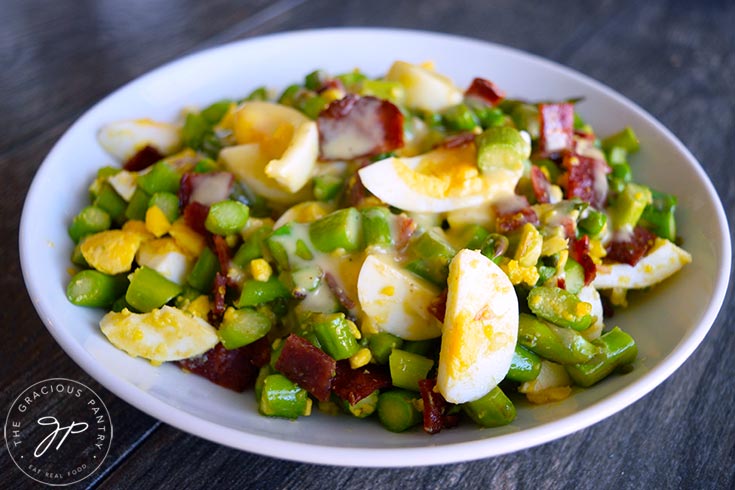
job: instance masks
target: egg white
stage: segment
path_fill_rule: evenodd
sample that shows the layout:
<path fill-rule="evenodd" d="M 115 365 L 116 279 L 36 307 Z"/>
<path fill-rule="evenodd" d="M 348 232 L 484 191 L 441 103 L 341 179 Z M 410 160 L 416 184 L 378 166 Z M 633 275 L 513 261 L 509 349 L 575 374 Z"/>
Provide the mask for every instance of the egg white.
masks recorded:
<path fill-rule="evenodd" d="M 479 252 L 465 249 L 459 252 L 450 263 L 446 312 L 443 329 L 437 379 L 437 387 L 445 399 L 453 403 L 463 403 L 481 398 L 499 383 L 506 375 L 510 367 L 518 336 L 518 300 L 512 284 L 503 271 L 493 262 Z"/>

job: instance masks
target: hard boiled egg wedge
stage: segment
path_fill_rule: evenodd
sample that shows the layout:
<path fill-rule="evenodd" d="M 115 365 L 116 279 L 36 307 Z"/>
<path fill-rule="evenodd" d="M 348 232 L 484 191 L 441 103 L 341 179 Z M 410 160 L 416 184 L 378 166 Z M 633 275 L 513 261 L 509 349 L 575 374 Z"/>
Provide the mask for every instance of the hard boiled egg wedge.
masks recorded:
<path fill-rule="evenodd" d="M 125 170 L 122 170 L 111 176 L 106 180 L 120 196 L 126 201 L 130 201 L 137 187 L 137 173 L 129 172 Z"/>
<path fill-rule="evenodd" d="M 522 161 L 518 161 L 517 167 L 512 169 L 498 169 L 486 174 L 480 174 L 476 161 L 476 151 L 474 143 L 454 148 L 440 148 L 416 157 L 406 158 L 391 157 L 374 163 L 363 168 L 359 172 L 362 183 L 373 194 L 386 203 L 406 211 L 417 212 L 444 212 L 473 207 L 496 201 L 513 194 L 516 185 L 521 175 L 523 166 Z"/>
<path fill-rule="evenodd" d="M 441 333 L 441 323 L 428 311 L 431 303 L 441 293 L 435 286 L 399 266 L 390 257 L 376 254 L 367 256 L 360 269 L 357 285 L 357 294 L 363 314 L 363 329 L 373 332 L 387 332 L 407 340 L 421 340 L 439 337 Z"/>
<path fill-rule="evenodd" d="M 208 323 L 200 318 L 188 315 L 179 309 L 168 306 L 147 313 L 139 314 L 133 313 L 126 309 L 119 313 L 109 312 L 100 321 L 101 330 L 113 345 L 134 357 L 141 357 L 156 362 L 174 361 L 200 355 L 214 347 L 219 341 L 216 330 Z"/>
<path fill-rule="evenodd" d="M 441 348 L 438 366 L 437 387 L 446 400 L 453 403 L 464 403 L 478 399 L 486 394 L 505 377 L 509 369 L 517 340 L 519 311 L 517 298 L 513 286 L 507 277 L 497 265 L 479 252 L 463 249 L 454 257 L 449 268 L 447 304 L 442 334 Z"/>
<path fill-rule="evenodd" d="M 242 104 L 235 112 L 234 130 L 235 138 L 239 145 L 223 149 L 220 154 L 220 158 L 226 167 L 255 191 L 267 198 L 281 202 L 295 202 L 301 200 L 301 196 L 295 197 L 295 193 L 303 188 L 312 176 L 319 150 L 319 137 L 316 123 L 305 116 L 295 109 L 275 103 L 255 101 Z"/>
<path fill-rule="evenodd" d="M 98 133 L 98 141 L 105 150 L 121 162 L 125 162 L 145 146 L 152 146 L 162 154 L 167 155 L 175 152 L 182 144 L 180 131 L 179 127 L 173 124 L 158 122 L 148 119 L 136 119 L 119 121 L 105 125 Z"/>
<path fill-rule="evenodd" d="M 193 259 L 190 257 L 178 246 L 173 238 L 167 237 L 146 241 L 141 245 L 136 255 L 136 262 L 142 266 L 146 266 L 155 270 L 168 279 L 182 286 L 193 264 Z"/>
<path fill-rule="evenodd" d="M 396 61 L 389 70 L 385 79 L 391 81 L 399 82 L 405 88 L 405 103 L 407 107 L 432 112 L 438 112 L 446 108 L 460 103 L 463 99 L 463 92 L 455 86 L 450 79 L 423 66 L 414 65 L 403 61 Z"/>
<path fill-rule="evenodd" d="M 634 267 L 627 264 L 616 264 L 599 266 L 593 284 L 594 288 L 601 289 L 621 288 L 626 289 L 637 289 L 649 287 L 664 280 L 692 261 L 691 255 L 668 240 L 657 238 L 651 250 Z"/>

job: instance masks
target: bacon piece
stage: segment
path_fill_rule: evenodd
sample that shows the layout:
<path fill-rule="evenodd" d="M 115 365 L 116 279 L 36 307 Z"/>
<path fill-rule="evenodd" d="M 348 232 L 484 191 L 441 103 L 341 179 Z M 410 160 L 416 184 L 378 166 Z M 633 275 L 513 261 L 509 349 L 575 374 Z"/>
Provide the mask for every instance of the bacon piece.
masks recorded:
<path fill-rule="evenodd" d="M 564 231 L 565 237 L 571 240 L 576 237 L 577 231 L 577 223 L 575 219 L 573 219 L 569 216 L 563 216 L 560 221 L 562 228 Z"/>
<path fill-rule="evenodd" d="M 215 276 L 213 287 L 213 300 L 212 307 L 208 315 L 209 322 L 218 326 L 221 321 L 222 317 L 226 308 L 225 297 L 227 289 L 227 279 L 226 275 L 217 272 Z"/>
<path fill-rule="evenodd" d="M 407 245 L 418 226 L 416 222 L 411 218 L 402 214 L 397 216 L 398 226 L 398 235 L 396 239 L 396 249 L 400 251 Z"/>
<path fill-rule="evenodd" d="M 539 226 L 539 219 L 535 211 L 529 206 L 518 211 L 505 214 L 498 213 L 496 220 L 496 229 L 501 233 L 508 233 L 517 229 L 524 225 L 526 223 L 530 223 L 535 226 Z"/>
<path fill-rule="evenodd" d="M 339 284 L 336 279 L 331 273 L 328 272 L 323 275 L 329 288 L 332 292 L 337 298 L 340 303 L 344 308 L 348 310 L 352 310 L 356 306 L 354 301 L 348 296 L 343 288 Z"/>
<path fill-rule="evenodd" d="M 610 168 L 605 161 L 573 154 L 570 153 L 564 156 L 562 163 L 563 167 L 567 170 L 563 177 L 566 188 L 567 199 L 578 198 L 590 204 L 598 209 L 602 209 L 606 201 L 608 188 L 606 174 L 610 172 Z"/>
<path fill-rule="evenodd" d="M 558 279 L 557 277 L 557 287 L 561 289 L 566 289 L 566 283 L 564 278 L 559 277 Z"/>
<path fill-rule="evenodd" d="M 243 349 L 246 349 L 250 356 L 250 362 L 259 369 L 270 362 L 271 352 L 271 343 L 266 336 L 262 338 L 254 342 L 243 347 Z"/>
<path fill-rule="evenodd" d="M 616 262 L 625 263 L 634 266 L 643 258 L 652 247 L 655 241 L 656 235 L 644 227 L 636 226 L 631 236 L 624 240 L 614 240 L 608 245 L 606 258 Z"/>
<path fill-rule="evenodd" d="M 389 387 L 392 385 L 390 376 L 383 367 L 376 365 L 372 365 L 357 369 L 352 369 L 347 360 L 337 362 L 336 376 L 332 385 L 333 393 L 340 398 L 347 401 L 350 405 L 354 405 L 377 390 Z"/>
<path fill-rule="evenodd" d="M 193 190 L 192 173 L 184 173 L 181 178 L 178 192 L 179 204 L 180 209 L 184 210 L 189 203 L 191 199 L 191 194 Z"/>
<path fill-rule="evenodd" d="M 344 194 L 346 203 L 350 206 L 355 207 L 360 205 L 370 194 L 362 182 L 359 175 L 356 171 L 347 181 Z"/>
<path fill-rule="evenodd" d="M 584 270 L 584 284 L 589 285 L 594 279 L 596 275 L 596 265 L 589 254 L 590 244 L 588 235 L 584 235 L 578 239 L 573 237 L 569 238 L 569 255 L 582 266 Z"/>
<path fill-rule="evenodd" d="M 253 385 L 259 369 L 258 364 L 262 355 L 263 346 L 257 342 L 246 346 L 228 351 L 222 344 L 218 344 L 212 349 L 198 357 L 177 361 L 178 365 L 182 368 L 205 378 L 214 383 L 235 391 L 240 392 Z"/>
<path fill-rule="evenodd" d="M 539 150 L 546 155 L 572 149 L 573 137 L 574 107 L 573 103 L 552 103 L 550 104 L 539 104 L 540 131 L 539 142 Z"/>
<path fill-rule="evenodd" d="M 281 352 L 274 367 L 290 380 L 306 390 L 320 401 L 328 401 L 336 373 L 336 361 L 331 357 L 305 339 L 294 334 L 290 334 L 286 339 Z"/>
<path fill-rule="evenodd" d="M 538 166 L 531 165 L 530 178 L 534 194 L 538 203 L 550 203 L 550 195 L 551 185 L 545 174 Z"/>
<path fill-rule="evenodd" d="M 123 169 L 129 171 L 140 171 L 145 169 L 163 159 L 164 157 L 157 149 L 147 144 L 146 146 L 139 150 L 123 164 Z"/>
<path fill-rule="evenodd" d="M 476 137 L 475 133 L 471 132 L 463 132 L 447 137 L 436 146 L 439 147 L 448 149 L 457 148 L 465 145 L 474 142 Z"/>
<path fill-rule="evenodd" d="M 587 140 L 591 143 L 593 143 L 595 139 L 595 134 L 592 132 L 586 132 L 578 130 L 575 129 L 573 132 L 574 136 Z M 575 146 L 576 148 L 576 143 Z"/>
<path fill-rule="evenodd" d="M 209 207 L 197 202 L 191 202 L 184 208 L 183 215 L 186 225 L 193 229 L 195 231 L 204 236 L 208 236 L 209 234 L 204 224 L 209 211 Z"/>
<path fill-rule="evenodd" d="M 486 79 L 480 78 L 475 78 L 472 82 L 470 86 L 465 92 L 465 96 L 479 98 L 491 106 L 497 106 L 506 96 L 505 92 L 492 82 Z"/>
<path fill-rule="evenodd" d="M 220 266 L 220 273 L 226 276 L 228 272 L 229 268 L 230 260 L 230 250 L 225 238 L 219 235 L 213 235 L 213 241 L 215 250 Z"/>
<path fill-rule="evenodd" d="M 436 379 L 425 379 L 418 382 L 423 403 L 423 430 L 429 434 L 436 434 L 444 428 L 448 428 L 458 425 L 458 415 L 447 415 L 448 404 L 442 395 L 434 390 L 436 383 Z"/>
<path fill-rule="evenodd" d="M 443 323 L 445 318 L 446 310 L 446 306 L 448 291 L 446 287 L 435 299 L 431 301 L 428 308 L 429 312 L 438 320 Z"/>
<path fill-rule="evenodd" d="M 358 157 L 373 156 L 403 147 L 403 115 L 397 107 L 388 101 L 371 96 L 361 97 L 349 93 L 343 98 L 332 102 L 321 112 L 317 120 L 320 139 L 320 157 L 325 160 L 350 160 Z"/>
<path fill-rule="evenodd" d="M 335 89 L 344 92 L 345 90 L 344 84 L 337 78 L 328 78 L 321 81 L 321 85 L 317 88 L 316 92 L 321 93 L 327 90 L 331 89 Z"/>

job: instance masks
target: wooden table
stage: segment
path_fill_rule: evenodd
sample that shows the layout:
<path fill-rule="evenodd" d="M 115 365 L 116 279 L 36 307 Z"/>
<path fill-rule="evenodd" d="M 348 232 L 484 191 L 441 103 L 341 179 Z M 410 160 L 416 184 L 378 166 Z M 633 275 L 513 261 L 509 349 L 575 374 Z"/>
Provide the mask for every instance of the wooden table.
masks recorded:
<path fill-rule="evenodd" d="M 25 193 L 41 160 L 70 124 L 100 98 L 130 80 L 167 61 L 220 43 L 280 31 L 318 27 L 376 25 L 440 31 L 480 38 L 529 51 L 584 72 L 635 101 L 675 133 L 703 164 L 724 202 L 731 229 L 735 229 L 735 3 L 727 1 L 608 0 L 597 2 L 550 0 L 542 2 L 435 0 L 425 2 L 298 0 L 228 2 L 224 0 L 79 1 L 5 0 L 0 9 L 0 112 L 4 122 L 0 136 L 0 213 L 2 272 L 0 280 L 3 418 L 11 399 L 32 383 L 51 377 L 68 377 L 90 385 L 106 401 L 116 428 L 115 439 L 103 467 L 82 484 L 89 487 L 178 488 L 194 487 L 291 488 L 724 488 L 735 488 L 735 345 L 732 286 L 716 323 L 694 355 L 666 382 L 632 406 L 598 424 L 555 442 L 513 454 L 464 464 L 390 470 L 327 467 L 280 461 L 226 448 L 176 430 L 144 414 L 109 393 L 75 365 L 51 338 L 30 303 L 21 276 L 17 247 L 18 222 Z M 32 483 L 13 466 L 4 445 L 0 449 L 0 488 L 20 488 Z"/>

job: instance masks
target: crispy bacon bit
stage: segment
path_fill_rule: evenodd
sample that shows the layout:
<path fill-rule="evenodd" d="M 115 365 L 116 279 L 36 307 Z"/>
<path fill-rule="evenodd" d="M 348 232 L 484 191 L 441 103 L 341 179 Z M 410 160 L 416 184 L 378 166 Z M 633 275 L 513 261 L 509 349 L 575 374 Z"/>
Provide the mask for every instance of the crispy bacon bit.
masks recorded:
<path fill-rule="evenodd" d="M 208 236 L 209 234 L 204 224 L 209 211 L 209 207 L 197 202 L 191 202 L 184 208 L 183 215 L 186 225 L 194 230 L 204 236 Z"/>
<path fill-rule="evenodd" d="M 597 209 L 602 209 L 606 201 L 608 188 L 606 174 L 610 172 L 609 166 L 602 160 L 572 154 L 568 154 L 564 156 L 562 164 L 567 171 L 563 177 L 566 188 L 567 199 L 578 198 L 589 203 Z"/>
<path fill-rule="evenodd" d="M 270 362 L 271 350 L 271 343 L 266 336 L 254 342 L 243 347 L 250 355 L 250 362 L 259 369 Z"/>
<path fill-rule="evenodd" d="M 227 287 L 227 279 L 226 275 L 217 272 L 215 276 L 213 287 L 213 300 L 212 307 L 208 315 L 209 322 L 218 326 L 221 321 L 222 317 L 226 308 L 225 298 Z"/>
<path fill-rule="evenodd" d="M 590 244 L 588 235 L 584 235 L 578 239 L 571 236 L 569 243 L 569 255 L 582 266 L 584 270 L 584 284 L 589 285 L 594 279 L 596 275 L 596 266 L 589 254 Z"/>
<path fill-rule="evenodd" d="M 194 358 L 181 360 L 176 363 L 182 368 L 205 378 L 214 383 L 235 391 L 240 392 L 253 385 L 259 369 L 258 364 L 262 356 L 263 346 L 257 342 L 246 346 L 228 351 L 222 344 L 218 344 L 212 349 L 200 356 Z"/>
<path fill-rule="evenodd" d="M 331 357 L 305 339 L 294 334 L 290 334 L 286 339 L 282 350 L 274 367 L 290 380 L 306 390 L 320 401 L 328 401 L 336 372 L 336 361 Z"/>
<path fill-rule="evenodd" d="M 178 194 L 179 202 L 179 206 L 183 211 L 189 203 L 191 199 L 191 194 L 193 190 L 192 173 L 184 173 L 181 178 L 180 183 Z"/>
<path fill-rule="evenodd" d="M 446 311 L 446 306 L 448 291 L 446 287 L 435 299 L 431 301 L 428 308 L 429 312 L 438 320 L 443 323 Z"/>
<path fill-rule="evenodd" d="M 569 239 L 575 238 L 577 233 L 577 221 L 569 216 L 565 216 L 561 218 L 561 225 L 564 231 L 565 237 Z"/>
<path fill-rule="evenodd" d="M 578 130 L 575 129 L 573 132 L 574 136 L 587 140 L 590 142 L 594 142 L 595 138 L 595 134 L 592 132 L 585 132 Z"/>
<path fill-rule="evenodd" d="M 496 229 L 501 233 L 509 233 L 521 227 L 526 223 L 530 223 L 535 226 L 539 226 L 539 219 L 535 211 L 530 207 L 526 207 L 516 212 L 505 214 L 498 213 L 496 220 Z"/>
<path fill-rule="evenodd" d="M 363 184 L 359 175 L 356 171 L 348 180 L 346 184 L 346 189 L 344 195 L 347 204 L 354 207 L 360 205 L 370 194 Z"/>
<path fill-rule="evenodd" d="M 146 146 L 139 150 L 123 164 L 123 169 L 129 171 L 140 171 L 145 169 L 163 159 L 164 157 L 157 149 L 147 144 Z"/>
<path fill-rule="evenodd" d="M 320 138 L 320 153 L 323 160 L 348 160 L 364 156 L 373 156 L 403 147 L 403 115 L 397 107 L 389 102 L 372 96 L 360 97 L 349 93 L 344 98 L 333 101 L 320 114 L 317 120 Z"/>
<path fill-rule="evenodd" d="M 656 235 L 647 229 L 640 226 L 636 226 L 631 236 L 624 240 L 614 240 L 608 245 L 606 258 L 616 262 L 625 263 L 634 266 L 644 257 L 653 246 L 656 238 Z"/>
<path fill-rule="evenodd" d="M 557 277 L 557 287 L 561 289 L 566 289 L 566 283 L 564 278 L 559 277 L 558 279 Z"/>
<path fill-rule="evenodd" d="M 348 310 L 352 310 L 356 306 L 354 301 L 347 295 L 345 291 L 340 285 L 335 278 L 330 272 L 323 274 L 329 288 L 332 292 L 337 298 L 340 303 L 344 308 Z"/>
<path fill-rule="evenodd" d="M 573 137 L 574 105 L 571 103 L 552 103 L 550 104 L 539 104 L 540 131 L 539 144 L 539 150 L 545 154 L 550 154 L 572 149 Z"/>
<path fill-rule="evenodd" d="M 339 79 L 335 78 L 327 78 L 321 82 L 320 87 L 316 90 L 319 94 L 327 90 L 334 89 L 342 91 L 346 90 L 343 84 Z"/>
<path fill-rule="evenodd" d="M 381 389 L 389 387 L 392 385 L 390 376 L 383 367 L 376 365 L 372 365 L 357 369 L 352 369 L 347 360 L 337 362 L 336 376 L 333 383 L 332 388 L 335 395 L 353 405 L 365 398 L 375 391 Z"/>
<path fill-rule="evenodd" d="M 449 136 L 439 143 L 437 147 L 445 148 L 448 149 L 457 148 L 465 145 L 474 142 L 476 135 L 472 132 L 463 132 L 453 135 Z"/>
<path fill-rule="evenodd" d="M 220 273 L 226 276 L 228 272 L 229 268 L 230 260 L 230 250 L 225 238 L 219 235 L 213 235 L 213 241 L 215 250 L 220 266 Z"/>
<path fill-rule="evenodd" d="M 396 249 L 399 251 L 406 247 L 418 226 L 416 222 L 411 218 L 402 214 L 397 216 L 398 226 L 398 235 L 396 241 Z"/>
<path fill-rule="evenodd" d="M 538 203 L 550 203 L 550 195 L 551 185 L 545 174 L 538 166 L 532 165 L 531 167 L 530 178 L 534 194 Z"/>
<path fill-rule="evenodd" d="M 418 382 L 423 403 L 423 430 L 429 434 L 436 434 L 444 428 L 450 428 L 456 426 L 458 422 L 458 415 L 450 415 L 446 413 L 448 405 L 446 401 L 442 395 L 434 390 L 436 383 L 436 379 L 425 379 Z"/>
<path fill-rule="evenodd" d="M 486 79 L 480 78 L 475 78 L 472 82 L 469 88 L 465 91 L 465 96 L 479 98 L 491 106 L 495 106 L 501 102 L 506 96 L 505 92 L 492 82 Z"/>

